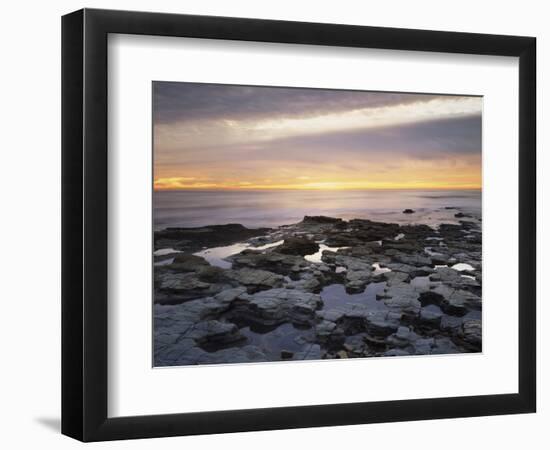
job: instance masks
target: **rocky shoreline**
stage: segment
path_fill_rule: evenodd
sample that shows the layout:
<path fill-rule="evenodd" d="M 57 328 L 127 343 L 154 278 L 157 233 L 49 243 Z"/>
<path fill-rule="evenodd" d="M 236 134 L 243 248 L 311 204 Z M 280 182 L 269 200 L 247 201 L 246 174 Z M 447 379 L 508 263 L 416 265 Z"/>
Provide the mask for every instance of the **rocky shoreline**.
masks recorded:
<path fill-rule="evenodd" d="M 481 261 L 481 220 L 457 210 L 452 212 L 457 219 L 455 224 L 441 224 L 435 229 L 426 225 L 402 225 L 359 219 L 349 220 L 320 216 L 306 216 L 301 222 L 276 228 L 249 229 L 239 224 L 219 225 L 195 228 L 169 228 L 155 232 L 154 303 L 154 366 L 298 360 L 481 352 L 481 296 L 482 284 Z"/>

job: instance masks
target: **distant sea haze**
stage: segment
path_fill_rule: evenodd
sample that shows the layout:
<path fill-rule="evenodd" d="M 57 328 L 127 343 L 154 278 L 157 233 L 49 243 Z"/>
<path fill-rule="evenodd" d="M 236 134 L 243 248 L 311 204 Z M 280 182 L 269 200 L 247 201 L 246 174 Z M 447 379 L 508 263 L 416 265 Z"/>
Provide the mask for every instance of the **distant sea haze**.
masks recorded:
<path fill-rule="evenodd" d="M 398 223 L 424 223 L 431 225 L 456 222 L 452 208 L 458 208 L 462 211 L 481 217 L 481 190 L 333 190 L 210 190 L 182 190 L 178 191 L 155 191 L 153 195 L 154 221 L 155 230 L 170 227 L 195 227 L 218 224 L 239 223 L 249 228 L 274 227 L 300 222 L 305 215 L 322 215 L 342 218 L 346 220 L 356 218 Z M 403 214 L 404 209 L 413 209 L 415 214 Z"/>

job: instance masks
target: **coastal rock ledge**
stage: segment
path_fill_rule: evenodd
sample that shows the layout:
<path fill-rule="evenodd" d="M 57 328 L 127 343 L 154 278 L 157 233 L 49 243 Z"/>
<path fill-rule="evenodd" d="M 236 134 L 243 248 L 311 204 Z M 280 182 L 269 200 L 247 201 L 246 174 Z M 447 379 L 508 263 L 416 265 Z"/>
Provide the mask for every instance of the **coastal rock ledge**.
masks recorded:
<path fill-rule="evenodd" d="M 275 228 L 250 229 L 238 224 L 217 225 L 193 228 L 169 228 L 155 232 L 154 303 L 154 361 L 157 366 L 393 356 L 480 352 L 482 347 L 482 305 L 481 220 L 452 207 L 457 223 L 447 223 L 435 228 L 424 225 L 386 223 L 360 219 L 347 220 L 323 216 L 306 216 L 300 222 Z M 403 214 L 414 214 L 413 209 L 404 209 Z"/>

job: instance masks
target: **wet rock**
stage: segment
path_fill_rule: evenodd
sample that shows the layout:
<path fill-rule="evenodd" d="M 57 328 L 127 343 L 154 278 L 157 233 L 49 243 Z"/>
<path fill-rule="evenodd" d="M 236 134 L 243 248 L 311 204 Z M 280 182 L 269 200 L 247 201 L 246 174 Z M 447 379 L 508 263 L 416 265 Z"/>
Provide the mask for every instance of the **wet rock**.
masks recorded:
<path fill-rule="evenodd" d="M 431 265 L 446 265 L 448 264 L 450 259 L 448 255 L 440 254 L 432 254 L 430 258 L 431 262 Z"/>
<path fill-rule="evenodd" d="M 462 325 L 462 329 L 460 335 L 466 343 L 470 345 L 471 349 L 477 351 L 481 351 L 482 335 L 482 329 L 481 320 L 465 320 Z"/>
<path fill-rule="evenodd" d="M 248 293 L 253 293 L 262 290 L 270 289 L 283 286 L 284 277 L 264 270 L 245 268 L 241 268 L 243 269 L 228 271 L 228 277 L 247 287 Z"/>
<path fill-rule="evenodd" d="M 406 351 L 401 349 L 392 349 L 383 353 L 383 356 L 408 356 L 411 354 Z"/>
<path fill-rule="evenodd" d="M 415 316 L 419 313 L 421 306 L 419 299 L 419 293 L 408 283 L 393 283 L 385 288 L 383 293 L 377 294 L 377 299 L 383 299 L 385 304 L 390 308 L 399 310 L 410 316 Z"/>
<path fill-rule="evenodd" d="M 291 237 L 286 239 L 285 239 L 283 244 L 277 248 L 277 251 L 282 254 L 298 255 L 303 256 L 316 253 L 320 249 L 319 245 L 315 242 L 311 240 L 303 238 L 295 237 Z"/>
<path fill-rule="evenodd" d="M 447 267 L 438 267 L 433 274 L 430 275 L 430 281 L 441 281 L 448 284 L 452 284 L 463 281 L 462 280 L 459 272 L 451 268 Z"/>
<path fill-rule="evenodd" d="M 322 275 L 316 275 L 312 273 L 301 273 L 299 280 L 292 281 L 286 284 L 285 287 L 291 289 L 295 289 L 306 292 L 319 293 L 324 285 L 328 283 L 327 278 Z"/>
<path fill-rule="evenodd" d="M 343 220 L 339 218 L 335 218 L 324 216 L 305 216 L 303 219 L 302 223 L 307 224 L 338 224 L 343 222 Z"/>
<path fill-rule="evenodd" d="M 197 270 L 196 273 L 199 280 L 203 282 L 210 283 L 221 283 L 227 281 L 227 276 L 228 272 L 223 269 L 222 268 L 208 265 L 204 266 L 200 266 Z"/>
<path fill-rule="evenodd" d="M 417 240 L 413 239 L 395 241 L 394 239 L 384 242 L 383 246 L 382 246 L 386 255 L 394 256 L 394 257 L 402 253 L 416 256 L 417 255 L 421 254 L 424 248 L 420 244 Z"/>
<path fill-rule="evenodd" d="M 303 257 L 294 255 L 287 255 L 272 251 L 273 252 L 260 253 L 250 250 L 246 250 L 229 258 L 232 261 L 234 269 L 245 267 L 260 269 L 283 275 L 293 275 L 300 272 L 311 265 Z"/>
<path fill-rule="evenodd" d="M 477 310 L 481 309 L 481 298 L 478 296 L 468 291 L 459 289 L 455 289 L 446 285 L 437 285 L 432 291 L 432 299 L 437 299 L 435 304 L 438 304 L 444 312 L 451 315 L 462 316 L 466 314 L 470 308 L 471 309 Z"/>
<path fill-rule="evenodd" d="M 209 266 L 209 263 L 203 258 L 195 255 L 183 253 L 177 253 L 174 257 L 172 264 L 170 264 L 170 268 L 176 270 L 187 272 L 196 271 L 202 267 Z"/>
<path fill-rule="evenodd" d="M 362 335 L 355 335 L 353 336 L 347 336 L 343 345 L 343 348 L 347 351 L 348 355 L 355 356 L 363 356 L 367 349 L 365 341 Z"/>
<path fill-rule="evenodd" d="M 460 353 L 461 351 L 454 343 L 452 340 L 447 337 L 435 337 L 434 340 L 434 345 L 431 350 L 431 354 L 449 354 Z"/>
<path fill-rule="evenodd" d="M 345 311 L 332 309 L 330 310 L 322 310 L 316 311 L 316 315 L 319 319 L 328 321 L 333 322 L 339 322 L 345 315 Z"/>
<path fill-rule="evenodd" d="M 387 338 L 387 342 L 390 346 L 394 347 L 403 348 L 411 346 L 415 341 L 419 338 L 417 334 L 410 330 L 410 328 L 405 326 L 399 326 L 396 332 Z"/>
<path fill-rule="evenodd" d="M 193 272 L 189 272 L 185 273 L 168 271 L 155 271 L 155 286 L 157 289 L 154 299 L 156 303 L 165 304 L 175 304 L 199 298 L 212 296 L 231 286 L 223 283 L 209 283 L 201 280 L 197 273 Z"/>
<path fill-rule="evenodd" d="M 205 235 L 203 242 L 214 242 L 208 235 L 213 227 L 189 229 L 170 236 L 155 238 L 156 245 L 181 238 L 177 245 L 164 245 L 184 252 L 169 255 L 175 260 L 170 264 L 155 267 L 154 357 L 156 365 L 205 364 L 275 360 L 286 360 L 449 353 L 481 350 L 481 323 L 477 318 L 481 309 L 481 238 L 478 221 L 460 221 L 459 225 L 442 224 L 437 231 L 425 225 L 400 225 L 357 219 L 348 221 L 320 216 L 306 216 L 302 222 L 239 240 L 256 246 L 283 241 L 277 247 L 247 250 L 227 258 L 232 264 L 231 270 L 210 266 L 206 260 L 190 253 L 194 245 L 184 240 L 192 235 Z M 365 293 L 366 303 L 361 305 L 363 295 L 344 300 L 336 309 L 323 310 L 319 291 L 328 284 L 340 284 L 348 293 Z M 320 263 L 312 263 L 302 256 L 319 251 L 317 241 L 329 246 L 344 247 L 336 251 L 324 251 Z M 457 262 L 470 264 L 475 270 L 463 273 L 449 267 Z M 391 271 L 373 270 L 374 263 Z M 370 295 L 375 295 L 379 302 L 373 304 Z"/>
<path fill-rule="evenodd" d="M 285 360 L 292 359 L 294 355 L 294 352 L 286 350 L 281 350 L 281 351 L 280 355 L 281 359 Z"/>
<path fill-rule="evenodd" d="M 348 309 L 340 321 L 338 321 L 338 325 L 343 329 L 346 335 L 352 335 L 360 333 L 363 333 L 367 331 L 367 319 L 369 312 L 366 308 L 362 307 L 355 307 L 357 308 Z"/>
<path fill-rule="evenodd" d="M 418 318 L 418 322 L 420 325 L 427 326 L 431 328 L 439 328 L 443 315 L 442 311 L 435 308 L 422 308 Z"/>
<path fill-rule="evenodd" d="M 324 344 L 339 344 L 343 343 L 345 338 L 343 329 L 338 327 L 336 323 L 325 320 L 316 325 L 315 330 L 315 334 L 318 342 Z"/>
<path fill-rule="evenodd" d="M 424 266 L 428 266 L 432 264 L 431 258 L 421 255 L 416 255 L 418 254 L 413 255 L 398 253 L 394 258 L 395 261 L 408 265 L 420 267 Z M 434 270 L 430 269 L 430 273 Z"/>
<path fill-rule="evenodd" d="M 391 271 L 393 272 L 387 272 L 382 274 L 382 277 L 387 281 L 388 285 L 404 283 L 404 282 L 408 282 L 411 278 L 409 274 L 410 273 L 400 272 L 395 272 Z"/>
<path fill-rule="evenodd" d="M 425 266 L 423 266 L 410 271 L 409 274 L 411 278 L 422 277 L 428 276 L 432 274 L 434 271 L 431 267 Z"/>
<path fill-rule="evenodd" d="M 345 288 L 348 293 L 355 293 L 362 292 L 365 288 L 367 284 L 371 281 L 372 275 L 372 269 L 370 268 L 366 270 L 348 270 L 345 274 Z"/>
<path fill-rule="evenodd" d="M 369 334 L 377 336 L 388 336 L 397 331 L 399 327 L 400 321 L 399 322 L 400 315 L 394 316 L 390 313 L 381 312 L 366 316 L 366 321 L 367 325 L 366 326 Z"/>
<path fill-rule="evenodd" d="M 323 354 L 321 348 L 320 344 L 312 344 L 307 348 L 300 352 L 295 353 L 294 359 L 299 360 L 317 360 L 322 359 Z"/>
<path fill-rule="evenodd" d="M 252 294 L 243 294 L 233 303 L 234 307 L 232 313 L 238 316 L 263 325 L 273 325 L 283 323 L 286 321 L 299 324 L 311 324 L 315 317 L 315 311 L 322 306 L 322 301 L 319 295 L 289 289 L 279 288 L 259 292 Z"/>
<path fill-rule="evenodd" d="M 414 346 L 415 354 L 420 355 L 432 354 L 432 350 L 435 346 L 435 342 L 434 338 L 420 338 L 422 339 L 418 339 L 414 342 Z"/>
<path fill-rule="evenodd" d="M 459 317 L 444 315 L 441 320 L 440 325 L 440 330 L 453 334 L 457 334 L 460 329 L 461 329 L 463 320 Z"/>
<path fill-rule="evenodd" d="M 154 235 L 155 243 L 155 249 L 164 248 L 171 248 L 192 253 L 207 248 L 228 245 L 244 241 L 253 237 L 267 234 L 270 230 L 266 228 L 256 229 L 249 229 L 239 224 L 228 224 L 226 225 L 214 225 L 205 227 L 189 228 L 167 228 L 163 230 L 156 231 Z"/>
<path fill-rule="evenodd" d="M 418 269 L 415 267 L 407 264 L 397 263 L 391 263 L 386 266 L 393 272 L 399 272 L 404 273 L 410 276 L 411 272 L 416 273 Z"/>
<path fill-rule="evenodd" d="M 414 210 L 410 209 L 407 209 L 403 210 L 403 213 L 406 214 L 411 214 L 415 212 Z"/>
<path fill-rule="evenodd" d="M 245 287 L 238 287 L 236 288 L 226 289 L 214 296 L 215 300 L 223 304 L 232 302 L 242 294 L 248 291 Z"/>
<path fill-rule="evenodd" d="M 210 346 L 217 347 L 234 343 L 247 339 L 239 333 L 238 327 L 234 324 L 221 322 L 214 320 L 198 323 L 188 335 L 188 337 L 195 339 L 198 345 L 204 348 Z"/>

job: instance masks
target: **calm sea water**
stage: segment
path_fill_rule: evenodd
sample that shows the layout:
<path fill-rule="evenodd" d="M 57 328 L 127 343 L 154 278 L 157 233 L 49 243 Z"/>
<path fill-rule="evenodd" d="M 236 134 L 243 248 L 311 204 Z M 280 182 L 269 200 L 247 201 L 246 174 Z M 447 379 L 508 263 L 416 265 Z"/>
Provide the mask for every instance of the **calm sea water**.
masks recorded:
<path fill-rule="evenodd" d="M 238 223 L 251 228 L 272 227 L 299 222 L 306 215 L 324 215 L 346 219 L 359 218 L 398 223 L 425 223 L 431 225 L 442 223 L 457 223 L 454 215 L 457 211 L 444 208 L 455 207 L 466 213 L 472 214 L 479 218 L 481 214 L 481 190 L 444 191 L 440 190 L 326 191 L 283 190 L 273 191 L 261 191 L 163 191 L 154 193 L 154 221 L 155 229 L 170 227 L 193 227 L 217 224 Z M 403 214 L 402 211 L 407 208 L 415 210 L 415 214 Z"/>

